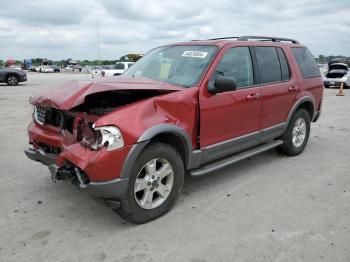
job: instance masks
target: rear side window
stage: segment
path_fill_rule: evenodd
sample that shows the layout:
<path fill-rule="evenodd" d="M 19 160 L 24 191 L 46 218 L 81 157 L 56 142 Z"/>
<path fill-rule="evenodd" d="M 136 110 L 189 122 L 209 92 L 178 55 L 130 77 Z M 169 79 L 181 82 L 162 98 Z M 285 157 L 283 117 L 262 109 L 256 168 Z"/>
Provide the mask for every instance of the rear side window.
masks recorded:
<path fill-rule="evenodd" d="M 290 73 L 288 64 L 284 51 L 283 52 L 282 48 L 277 48 L 277 52 L 279 57 L 281 69 L 281 72 L 282 80 L 285 81 L 290 79 Z"/>
<path fill-rule="evenodd" d="M 281 69 L 278 55 L 275 47 L 255 47 L 255 49 L 256 57 L 259 69 L 259 75 L 260 83 L 262 84 L 269 83 L 278 82 L 282 81 L 281 73 Z"/>
<path fill-rule="evenodd" d="M 122 63 L 118 63 L 115 65 L 115 69 L 122 70 L 126 69 L 125 68 L 124 64 Z"/>
<path fill-rule="evenodd" d="M 320 71 L 313 56 L 310 51 L 306 48 L 299 47 L 297 48 L 291 48 L 293 54 L 297 62 L 301 72 L 304 78 L 320 77 Z"/>
<path fill-rule="evenodd" d="M 230 49 L 225 53 L 216 69 L 216 75 L 231 76 L 236 78 L 237 84 L 237 88 L 251 86 L 253 85 L 253 69 L 251 57 L 250 52 L 248 47 L 236 47 Z"/>

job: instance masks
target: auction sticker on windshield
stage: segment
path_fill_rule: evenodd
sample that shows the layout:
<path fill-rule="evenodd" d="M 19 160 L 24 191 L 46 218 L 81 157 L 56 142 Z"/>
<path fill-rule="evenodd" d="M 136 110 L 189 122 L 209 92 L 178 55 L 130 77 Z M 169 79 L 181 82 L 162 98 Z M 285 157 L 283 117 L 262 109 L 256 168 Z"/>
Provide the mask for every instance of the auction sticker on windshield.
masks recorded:
<path fill-rule="evenodd" d="M 181 55 L 184 57 L 200 58 L 203 59 L 207 56 L 208 52 L 196 51 L 183 51 L 185 52 Z"/>

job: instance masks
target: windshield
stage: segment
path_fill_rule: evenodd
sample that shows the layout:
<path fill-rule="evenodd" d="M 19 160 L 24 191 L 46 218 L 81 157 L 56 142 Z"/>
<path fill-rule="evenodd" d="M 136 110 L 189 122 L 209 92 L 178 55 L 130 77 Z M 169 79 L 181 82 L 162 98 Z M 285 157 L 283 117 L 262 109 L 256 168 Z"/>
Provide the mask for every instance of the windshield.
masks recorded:
<path fill-rule="evenodd" d="M 201 46 L 190 45 L 186 46 L 169 46 L 156 48 L 151 51 L 126 71 L 123 75 L 134 77 L 144 77 L 185 87 L 189 87 L 194 85 L 198 82 L 211 61 L 217 49 L 215 46 Z"/>

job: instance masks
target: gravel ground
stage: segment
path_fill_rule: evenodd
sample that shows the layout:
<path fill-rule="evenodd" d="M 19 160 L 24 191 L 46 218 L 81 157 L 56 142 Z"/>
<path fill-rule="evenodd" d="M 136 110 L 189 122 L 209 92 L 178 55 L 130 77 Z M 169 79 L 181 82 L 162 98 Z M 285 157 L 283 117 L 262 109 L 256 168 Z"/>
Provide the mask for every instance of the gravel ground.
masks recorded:
<path fill-rule="evenodd" d="M 293 158 L 280 155 L 273 150 L 225 169 L 200 178 L 187 177 L 182 195 L 173 210 L 159 219 L 143 225 L 134 225 L 125 222 L 101 201 L 94 200 L 85 192 L 77 189 L 65 182 L 51 183 L 47 167 L 29 160 L 24 156 L 23 151 L 27 144 L 26 128 L 31 118 L 32 109 L 28 102 L 29 95 L 37 90 L 73 79 L 90 79 L 91 75 L 79 74 L 50 74 L 28 73 L 29 81 L 16 87 L 9 87 L 0 83 L 0 140 L 0 261 L 189 261 L 193 262 L 230 261 L 350 261 L 350 90 L 346 90 L 346 97 L 335 97 L 336 90 L 325 90 L 323 113 L 319 121 L 313 125 L 308 146 L 302 155 Z"/>

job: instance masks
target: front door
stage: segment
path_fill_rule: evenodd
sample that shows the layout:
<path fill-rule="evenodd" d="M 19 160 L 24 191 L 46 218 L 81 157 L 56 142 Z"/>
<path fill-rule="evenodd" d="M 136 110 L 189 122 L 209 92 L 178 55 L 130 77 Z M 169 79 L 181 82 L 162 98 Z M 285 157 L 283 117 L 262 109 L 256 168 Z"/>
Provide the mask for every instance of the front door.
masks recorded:
<path fill-rule="evenodd" d="M 200 112 L 200 146 L 204 153 L 209 150 L 211 154 L 208 153 L 209 160 L 221 157 L 250 145 L 257 142 L 259 127 L 259 122 L 261 107 L 261 87 L 254 86 L 254 72 L 250 49 L 246 46 L 227 48 L 220 61 L 216 66 L 215 75 L 231 76 L 235 77 L 237 84 L 237 90 L 223 93 L 212 94 L 208 92 L 206 88 L 202 89 L 199 96 Z"/>

